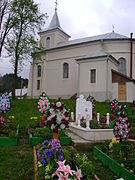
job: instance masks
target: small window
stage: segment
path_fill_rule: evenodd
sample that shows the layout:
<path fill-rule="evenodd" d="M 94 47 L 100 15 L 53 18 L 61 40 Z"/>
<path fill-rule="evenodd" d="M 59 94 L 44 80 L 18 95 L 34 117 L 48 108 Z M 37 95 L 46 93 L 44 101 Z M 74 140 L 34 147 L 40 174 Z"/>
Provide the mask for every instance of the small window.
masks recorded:
<path fill-rule="evenodd" d="M 119 58 L 118 61 L 119 61 L 118 70 L 119 72 L 126 75 L 126 62 L 125 58 Z"/>
<path fill-rule="evenodd" d="M 69 64 L 68 63 L 64 63 L 63 66 L 63 76 L 64 80 L 65 78 L 69 78 Z"/>
<path fill-rule="evenodd" d="M 40 88 L 40 80 L 37 80 L 37 90 L 41 89 Z"/>
<path fill-rule="evenodd" d="M 40 77 L 41 77 L 41 65 L 38 65 L 37 68 L 37 76 Z"/>
<path fill-rule="evenodd" d="M 90 72 L 90 83 L 96 83 L 96 69 L 91 69 Z"/>
<path fill-rule="evenodd" d="M 46 48 L 50 48 L 50 37 L 47 37 L 46 40 Z"/>

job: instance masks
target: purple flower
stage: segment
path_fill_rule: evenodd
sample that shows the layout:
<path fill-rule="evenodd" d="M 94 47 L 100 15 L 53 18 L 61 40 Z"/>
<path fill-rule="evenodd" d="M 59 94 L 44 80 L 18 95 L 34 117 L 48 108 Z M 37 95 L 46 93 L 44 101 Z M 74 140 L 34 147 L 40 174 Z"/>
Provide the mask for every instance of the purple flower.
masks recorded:
<path fill-rule="evenodd" d="M 45 158 L 42 158 L 41 161 L 44 166 L 48 165 L 47 164 Z"/>
<path fill-rule="evenodd" d="M 60 161 L 63 161 L 64 159 L 64 158 L 60 153 L 59 156 L 58 156 Z"/>
<path fill-rule="evenodd" d="M 60 154 L 63 154 L 64 153 L 63 149 L 60 149 Z"/>
<path fill-rule="evenodd" d="M 47 153 L 47 157 L 49 158 L 53 156 L 53 154 L 52 150 L 49 150 Z"/>
<path fill-rule="evenodd" d="M 44 147 L 44 145 L 48 145 L 48 140 L 44 140 L 42 144 Z"/>
<path fill-rule="evenodd" d="M 39 149 L 37 152 L 38 160 L 41 156 L 40 150 Z"/>

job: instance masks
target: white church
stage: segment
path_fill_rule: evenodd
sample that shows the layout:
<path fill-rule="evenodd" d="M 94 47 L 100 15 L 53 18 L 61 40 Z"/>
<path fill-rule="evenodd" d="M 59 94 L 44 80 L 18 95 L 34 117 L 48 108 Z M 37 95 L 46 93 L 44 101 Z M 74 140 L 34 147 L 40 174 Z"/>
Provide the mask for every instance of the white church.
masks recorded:
<path fill-rule="evenodd" d="M 42 45 L 42 50 L 38 50 L 37 52 L 33 53 L 33 62 L 30 69 L 28 89 L 28 97 L 33 98 L 37 98 L 42 92 L 46 92 L 47 95 L 51 98 L 55 98 L 59 96 L 66 99 L 71 97 L 77 93 L 77 95 L 82 94 L 86 97 L 89 95 L 94 96 L 97 101 L 102 101 L 111 100 L 116 98 L 120 101 L 127 102 L 132 102 L 135 98 L 135 39 L 132 38 L 132 32 L 129 37 L 113 32 L 108 33 L 95 36 L 82 38 L 73 40 L 70 40 L 70 36 L 61 28 L 56 8 L 53 16 L 49 26 L 45 31 L 39 32 L 41 45 Z"/>

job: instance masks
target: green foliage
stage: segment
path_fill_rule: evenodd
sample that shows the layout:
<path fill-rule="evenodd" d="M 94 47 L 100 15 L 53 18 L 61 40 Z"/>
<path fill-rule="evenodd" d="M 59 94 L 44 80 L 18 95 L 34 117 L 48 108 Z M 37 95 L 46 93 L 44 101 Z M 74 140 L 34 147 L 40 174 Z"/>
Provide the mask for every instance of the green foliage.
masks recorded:
<path fill-rule="evenodd" d="M 8 93 L 12 91 L 13 84 L 14 80 L 14 74 L 10 73 L 12 74 L 7 74 L 0 78 L 0 93 L 3 93 L 8 92 Z M 18 89 L 25 87 L 23 86 L 27 87 L 28 85 L 28 79 L 20 78 L 22 77 L 17 77 L 17 80 L 16 87 Z"/>
<path fill-rule="evenodd" d="M 50 129 L 48 128 L 36 128 L 34 131 L 33 136 L 36 137 L 42 137 L 42 138 L 50 140 L 52 137 L 52 133 Z"/>
<path fill-rule="evenodd" d="M 97 120 L 91 120 L 90 123 L 90 128 L 93 129 L 101 128 L 98 123 Z"/>
<path fill-rule="evenodd" d="M 94 167 L 91 161 L 87 159 L 89 158 L 85 155 L 87 154 L 79 155 L 81 154 L 76 154 L 76 156 L 74 158 L 75 163 L 77 167 L 79 167 L 81 169 L 82 173 L 86 180 L 92 179 L 90 178 L 91 176 L 94 172 Z"/>

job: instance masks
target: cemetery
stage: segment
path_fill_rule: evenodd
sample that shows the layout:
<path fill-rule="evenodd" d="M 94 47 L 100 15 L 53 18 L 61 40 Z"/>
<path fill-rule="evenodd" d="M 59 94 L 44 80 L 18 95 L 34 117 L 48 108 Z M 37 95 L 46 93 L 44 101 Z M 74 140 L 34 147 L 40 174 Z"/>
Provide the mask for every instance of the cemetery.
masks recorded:
<path fill-rule="evenodd" d="M 10 100 L 6 93 L 0 97 L 0 111 L 1 115 L 0 122 L 0 159 L 2 163 L 0 166 L 1 179 L 9 179 L 12 175 L 12 179 L 58 179 L 62 178 L 73 179 L 107 179 L 135 179 L 135 139 L 134 141 L 135 128 L 134 103 L 120 103 L 115 99 L 110 102 L 97 102 L 90 95 L 86 100 L 82 94 L 77 99 L 65 100 L 61 99 L 60 97 L 54 100 L 48 98 L 47 93 L 42 93 L 38 99 L 32 99 Z M 8 132 L 3 135 L 4 128 Z"/>

